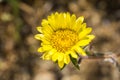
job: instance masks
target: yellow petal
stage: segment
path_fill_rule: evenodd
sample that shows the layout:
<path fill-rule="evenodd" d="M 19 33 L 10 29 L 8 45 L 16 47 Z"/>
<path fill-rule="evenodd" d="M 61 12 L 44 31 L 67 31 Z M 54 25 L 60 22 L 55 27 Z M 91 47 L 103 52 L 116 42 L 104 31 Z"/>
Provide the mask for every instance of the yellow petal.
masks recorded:
<path fill-rule="evenodd" d="M 52 49 L 52 46 L 50 45 L 43 45 L 42 47 L 38 48 L 37 52 L 38 51 L 39 52 L 44 52 Z"/>
<path fill-rule="evenodd" d="M 86 23 L 83 23 L 81 26 L 83 31 L 86 27 Z"/>
<path fill-rule="evenodd" d="M 58 53 L 54 53 L 56 54 L 53 54 L 52 59 L 52 61 L 56 62 L 58 58 Z"/>
<path fill-rule="evenodd" d="M 79 39 L 81 39 L 85 37 L 87 35 L 92 31 L 92 28 L 87 28 L 85 29 L 81 32 L 79 34 Z"/>
<path fill-rule="evenodd" d="M 41 45 L 50 45 L 51 44 L 50 41 L 49 41 L 44 38 L 43 37 Z"/>
<path fill-rule="evenodd" d="M 84 46 L 88 45 L 91 41 L 92 40 L 96 37 L 93 35 L 88 35 L 82 40 L 79 41 L 79 43 L 78 41 L 76 45 L 79 46 Z"/>
<path fill-rule="evenodd" d="M 52 49 L 47 53 L 50 55 L 52 55 L 57 52 L 56 49 L 52 48 L 54 49 Z"/>
<path fill-rule="evenodd" d="M 83 56 L 86 56 L 86 54 L 83 49 L 79 47 L 76 47 L 74 48 L 76 52 Z"/>
<path fill-rule="evenodd" d="M 93 35 L 87 35 L 86 37 L 90 39 L 91 40 L 92 40 L 96 37 Z"/>
<path fill-rule="evenodd" d="M 54 53 L 55 55 L 56 50 L 54 49 L 50 49 L 52 50 L 46 51 L 47 52 L 43 54 L 42 58 L 46 60 L 51 60 L 51 59 L 53 55 Z"/>
<path fill-rule="evenodd" d="M 84 19 L 84 17 L 83 16 L 79 17 L 76 21 L 76 23 L 83 23 Z"/>
<path fill-rule="evenodd" d="M 74 51 L 70 51 L 72 52 L 70 53 L 72 57 L 77 59 L 78 57 L 78 56 Z"/>
<path fill-rule="evenodd" d="M 42 40 L 44 36 L 43 34 L 37 34 L 33 37 L 38 40 Z"/>
<path fill-rule="evenodd" d="M 42 32 L 45 33 L 43 34 L 48 36 L 51 35 L 53 32 L 53 28 L 49 25 L 49 21 L 48 21 L 46 19 L 42 20 L 42 24 L 41 22 L 42 28 Z"/>
<path fill-rule="evenodd" d="M 76 17 L 74 14 L 71 16 L 70 28 L 70 29 L 74 30 L 74 27 L 73 26 L 75 25 Z"/>
<path fill-rule="evenodd" d="M 59 27 L 61 23 L 60 24 L 61 21 L 59 19 L 59 15 L 57 11 L 54 16 L 54 23 L 55 29 L 56 31 Z"/>
<path fill-rule="evenodd" d="M 77 32 L 82 28 L 82 24 L 84 19 L 84 17 L 82 16 L 80 17 L 76 20 L 74 24 L 73 29 Z"/>
<path fill-rule="evenodd" d="M 48 25 L 49 22 L 45 19 L 43 19 L 41 23 L 41 24 L 43 27 L 47 25 Z"/>
<path fill-rule="evenodd" d="M 73 14 L 71 17 L 71 21 L 73 24 L 76 20 L 76 16 Z"/>
<path fill-rule="evenodd" d="M 70 61 L 70 59 L 69 55 L 66 55 L 65 53 L 64 57 L 64 61 L 67 65 Z"/>
<path fill-rule="evenodd" d="M 58 61 L 58 64 L 60 68 L 63 68 L 64 65 L 64 61 Z"/>
<path fill-rule="evenodd" d="M 61 27 L 61 19 L 60 14 L 56 13 L 55 16 L 55 24 L 56 30 Z"/>
<path fill-rule="evenodd" d="M 81 40 L 75 45 L 81 46 L 85 46 L 89 44 L 91 40 L 87 39 L 83 40 Z"/>
<path fill-rule="evenodd" d="M 44 30 L 42 31 L 47 31 L 42 33 L 44 33 L 47 34 L 45 33 L 49 34 L 53 33 L 53 30 L 51 26 L 49 25 L 45 25 L 42 29 Z"/>
<path fill-rule="evenodd" d="M 60 21 L 60 25 L 62 29 L 65 29 L 66 25 L 65 27 L 65 20 L 66 14 L 62 13 L 64 14 L 60 14 L 59 19 Z"/>
<path fill-rule="evenodd" d="M 58 56 L 58 61 L 62 61 L 64 58 L 64 53 L 59 53 Z"/>
<path fill-rule="evenodd" d="M 40 53 L 44 52 L 43 48 L 41 47 L 39 48 L 38 48 L 37 52 L 42 52 Z"/>
<path fill-rule="evenodd" d="M 38 26 L 37 29 L 41 34 L 42 32 L 42 27 Z"/>
<path fill-rule="evenodd" d="M 54 14 L 50 16 L 48 16 L 48 18 L 49 26 L 55 31 L 57 27 L 56 24 L 56 23 L 55 19 L 56 21 L 55 16 Z"/>
<path fill-rule="evenodd" d="M 81 28 L 81 23 L 75 23 L 72 29 L 77 32 L 79 32 Z"/>
<path fill-rule="evenodd" d="M 59 23 L 58 28 L 59 29 L 65 29 L 67 27 L 66 24 L 66 18 L 65 20 L 66 15 L 63 14 L 65 13 L 60 13 L 62 14 L 59 14 L 58 18 L 58 22 L 56 19 L 56 23 Z"/>
<path fill-rule="evenodd" d="M 66 23 L 66 25 L 69 29 L 70 25 L 70 13 L 67 13 L 66 16 L 66 21 L 65 19 Z"/>
<path fill-rule="evenodd" d="M 42 59 L 45 60 L 50 60 L 51 59 L 51 55 L 47 54 L 49 53 L 45 53 L 42 55 Z"/>

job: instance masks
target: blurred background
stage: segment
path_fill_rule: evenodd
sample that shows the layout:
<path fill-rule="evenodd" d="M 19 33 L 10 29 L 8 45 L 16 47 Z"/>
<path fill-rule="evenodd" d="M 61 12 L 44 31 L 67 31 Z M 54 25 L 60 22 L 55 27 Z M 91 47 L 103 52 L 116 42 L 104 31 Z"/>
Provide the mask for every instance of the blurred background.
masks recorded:
<path fill-rule="evenodd" d="M 120 73 L 116 67 L 110 63 L 108 62 L 104 62 L 96 60 L 91 60 L 83 61 L 80 66 L 81 66 L 79 71 L 71 64 L 67 65 L 61 72 L 57 65 L 50 61 L 44 61 L 40 59 L 41 54 L 37 53 L 37 49 L 40 45 L 39 41 L 35 40 L 33 36 L 37 33 L 36 28 L 36 27 L 40 25 L 42 19 L 45 18 L 52 13 L 57 11 L 60 12 L 67 12 L 74 13 L 77 17 L 82 16 L 84 16 L 88 27 L 90 27 L 89 26 L 93 28 L 93 32 L 92 33 L 97 37 L 92 41 L 93 51 L 100 52 L 107 52 L 120 53 L 120 4 L 120 0 L 0 0 L 0 80 L 120 80 Z M 120 60 L 118 57 L 118 61 L 120 62 Z"/>

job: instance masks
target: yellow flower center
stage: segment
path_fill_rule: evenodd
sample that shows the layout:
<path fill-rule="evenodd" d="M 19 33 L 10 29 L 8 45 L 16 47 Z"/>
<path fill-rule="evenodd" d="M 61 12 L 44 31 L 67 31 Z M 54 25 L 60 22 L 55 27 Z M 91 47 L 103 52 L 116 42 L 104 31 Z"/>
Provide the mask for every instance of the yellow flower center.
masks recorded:
<path fill-rule="evenodd" d="M 76 32 L 68 29 L 63 29 L 65 30 L 59 29 L 61 30 L 57 30 L 56 33 L 55 31 L 51 37 L 51 41 L 52 45 L 56 50 L 60 52 L 64 52 L 68 50 L 74 45 L 75 45 L 78 40 L 78 36 Z"/>

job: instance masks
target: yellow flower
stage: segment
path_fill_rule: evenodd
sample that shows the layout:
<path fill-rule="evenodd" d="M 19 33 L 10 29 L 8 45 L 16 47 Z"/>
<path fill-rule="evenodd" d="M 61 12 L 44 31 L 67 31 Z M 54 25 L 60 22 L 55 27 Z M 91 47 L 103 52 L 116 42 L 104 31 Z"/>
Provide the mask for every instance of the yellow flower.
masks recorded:
<path fill-rule="evenodd" d="M 51 60 L 58 63 L 59 67 L 62 68 L 63 68 L 64 65 L 70 63 L 71 59 L 70 60 L 70 56 L 76 59 L 78 58 L 78 54 L 82 56 L 86 56 L 86 54 L 83 48 L 89 44 L 94 37 L 94 35 L 90 35 L 92 28 L 88 28 L 86 27 L 86 23 L 83 23 L 84 19 L 84 17 L 82 16 L 77 19 L 76 20 L 76 16 L 74 14 L 70 15 L 70 13 L 60 13 L 56 12 L 56 13 L 50 15 L 47 19 L 43 19 L 41 25 L 42 26 L 38 26 L 37 29 L 40 33 L 35 35 L 35 38 L 41 41 L 41 46 L 42 47 L 38 48 L 38 52 L 43 53 L 42 58 L 45 60 Z"/>

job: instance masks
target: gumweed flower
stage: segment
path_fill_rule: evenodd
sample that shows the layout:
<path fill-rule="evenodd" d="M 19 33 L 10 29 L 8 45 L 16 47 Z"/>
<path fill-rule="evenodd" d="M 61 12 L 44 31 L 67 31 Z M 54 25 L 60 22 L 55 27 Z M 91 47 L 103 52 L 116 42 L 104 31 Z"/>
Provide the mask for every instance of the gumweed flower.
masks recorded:
<path fill-rule="evenodd" d="M 38 47 L 38 52 L 42 53 L 42 59 L 45 60 L 51 60 L 57 63 L 60 68 L 62 68 L 66 65 L 70 63 L 70 61 L 74 62 L 73 59 L 78 59 L 78 54 L 82 56 L 87 56 L 86 51 L 85 53 L 84 47 L 88 45 L 94 38 L 95 36 L 91 34 L 92 28 L 88 27 L 86 27 L 86 23 L 83 22 L 85 17 L 81 16 L 78 18 L 76 18 L 75 14 L 71 14 L 67 12 L 68 13 L 60 13 L 56 12 L 47 17 L 47 19 L 43 19 L 41 23 L 41 26 L 38 26 L 37 29 L 39 33 L 35 35 L 35 39 L 37 39 L 41 41 L 41 44 L 39 48 Z"/>

